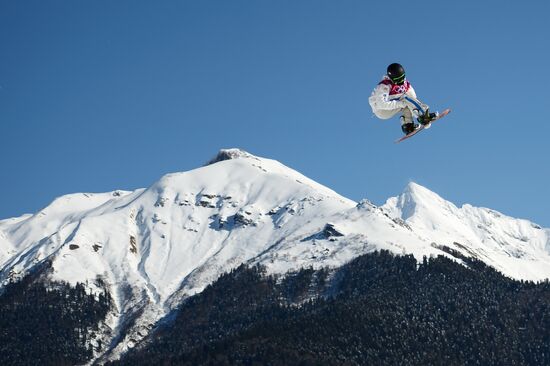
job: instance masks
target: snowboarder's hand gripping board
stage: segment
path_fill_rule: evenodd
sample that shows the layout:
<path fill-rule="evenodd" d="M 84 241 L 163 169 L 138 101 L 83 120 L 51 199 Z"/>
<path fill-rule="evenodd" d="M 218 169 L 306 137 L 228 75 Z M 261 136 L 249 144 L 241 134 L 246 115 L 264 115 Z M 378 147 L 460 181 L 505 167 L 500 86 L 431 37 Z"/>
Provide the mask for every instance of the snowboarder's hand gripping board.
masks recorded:
<path fill-rule="evenodd" d="M 430 127 L 432 123 L 444 117 L 451 112 L 451 109 L 445 109 L 445 110 L 437 115 L 437 117 L 425 125 L 421 125 L 420 126 L 410 133 L 402 137 L 394 142 L 398 143 L 411 137 L 423 130 Z"/>

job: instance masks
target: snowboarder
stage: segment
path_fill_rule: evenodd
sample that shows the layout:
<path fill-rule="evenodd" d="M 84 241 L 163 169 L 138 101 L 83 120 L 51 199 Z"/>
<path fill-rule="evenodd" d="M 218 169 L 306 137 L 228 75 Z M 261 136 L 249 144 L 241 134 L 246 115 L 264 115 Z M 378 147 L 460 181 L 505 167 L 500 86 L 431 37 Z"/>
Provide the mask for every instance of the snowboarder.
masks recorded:
<path fill-rule="evenodd" d="M 429 112 L 429 107 L 418 100 L 415 92 L 410 82 L 406 79 L 406 75 L 403 66 L 397 63 L 392 63 L 387 68 L 387 73 L 379 83 L 373 92 L 369 99 L 369 103 L 375 115 L 381 119 L 389 119 L 398 113 L 401 113 L 400 119 L 402 131 L 407 135 L 415 131 L 420 126 L 414 122 L 415 117 L 418 123 L 427 127 L 434 120 L 438 118 L 438 114 Z"/>

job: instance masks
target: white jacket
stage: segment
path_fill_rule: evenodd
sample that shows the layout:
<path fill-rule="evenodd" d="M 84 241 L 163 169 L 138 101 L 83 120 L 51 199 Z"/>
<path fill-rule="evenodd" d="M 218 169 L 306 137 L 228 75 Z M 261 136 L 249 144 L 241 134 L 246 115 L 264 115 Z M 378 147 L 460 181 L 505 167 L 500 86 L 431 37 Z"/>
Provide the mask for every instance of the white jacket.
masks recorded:
<path fill-rule="evenodd" d="M 403 99 L 404 96 L 408 96 L 416 99 L 416 94 L 411 84 L 407 81 L 402 85 L 397 85 L 392 83 L 388 76 L 384 76 L 382 80 L 373 91 L 369 99 L 369 103 L 375 115 L 380 118 L 385 119 L 390 118 L 402 109 L 407 107 L 407 103 Z"/>

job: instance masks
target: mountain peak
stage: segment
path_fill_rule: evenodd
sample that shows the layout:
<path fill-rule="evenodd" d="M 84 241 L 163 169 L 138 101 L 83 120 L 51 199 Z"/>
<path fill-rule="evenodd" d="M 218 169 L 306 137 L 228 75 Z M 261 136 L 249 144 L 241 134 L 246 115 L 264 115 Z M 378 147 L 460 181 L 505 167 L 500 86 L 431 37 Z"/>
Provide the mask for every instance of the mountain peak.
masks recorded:
<path fill-rule="evenodd" d="M 450 206 L 454 206 L 453 204 L 445 200 L 434 192 L 416 183 L 411 181 L 407 185 L 403 191 L 399 196 L 388 199 L 384 206 L 386 210 L 390 211 L 394 216 L 399 217 L 404 220 L 407 220 L 420 213 L 429 214 L 439 210 L 444 207 L 446 209 Z"/>
<path fill-rule="evenodd" d="M 407 185 L 400 196 L 402 200 L 411 202 L 415 202 L 416 204 L 432 202 L 442 204 L 448 202 L 442 198 L 436 193 L 423 186 L 411 181 Z"/>
<path fill-rule="evenodd" d="M 84 193 L 61 197 L 34 215 L 0 222 L 0 286 L 33 270 L 41 263 L 50 263 L 52 280 L 72 283 L 87 283 L 91 291 L 100 291 L 98 277 L 109 286 L 116 309 L 111 352 L 116 355 L 135 344 L 150 329 L 149 325 L 173 309 L 181 299 L 201 291 L 222 274 L 244 263 L 265 265 L 269 273 L 283 273 L 301 268 L 326 266 L 336 268 L 364 253 L 375 250 L 385 250 L 422 257 L 442 254 L 443 246 L 481 260 L 515 278 L 538 280 L 550 277 L 550 231 L 528 222 L 505 217 L 494 211 L 465 205 L 460 209 L 423 186 L 410 181 L 399 196 L 388 199 L 385 205 L 378 207 L 366 199 L 358 203 L 348 199 L 275 160 L 255 156 L 242 149 L 221 149 L 206 166 L 185 172 L 167 174 L 147 189 L 90 194 Z M 135 319 L 135 325 L 127 326 L 129 319 Z"/>
<path fill-rule="evenodd" d="M 231 148 L 229 149 L 222 149 L 218 152 L 216 156 L 206 163 L 205 166 L 214 164 L 222 161 L 243 158 L 254 158 L 253 155 L 241 149 L 237 148 Z"/>
<path fill-rule="evenodd" d="M 416 182 L 410 181 L 406 186 L 403 191 L 404 194 L 436 194 L 425 187 L 420 185 Z"/>

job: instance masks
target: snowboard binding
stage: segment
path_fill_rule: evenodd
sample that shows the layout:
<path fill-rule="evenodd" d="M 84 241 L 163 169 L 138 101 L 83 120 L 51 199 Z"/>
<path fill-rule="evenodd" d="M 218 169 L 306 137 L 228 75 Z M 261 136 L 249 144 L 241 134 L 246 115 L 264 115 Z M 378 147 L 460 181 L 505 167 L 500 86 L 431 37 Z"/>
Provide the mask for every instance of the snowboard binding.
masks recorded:
<path fill-rule="evenodd" d="M 417 121 L 426 128 L 428 127 L 431 122 L 437 119 L 438 119 L 439 115 L 437 112 L 433 113 L 434 112 L 429 112 L 429 109 L 426 109 L 425 113 L 420 115 L 417 117 Z"/>
<path fill-rule="evenodd" d="M 405 135 L 407 135 L 413 132 L 418 128 L 419 128 L 419 125 L 411 122 L 410 123 L 406 123 L 401 125 L 402 130 Z"/>
<path fill-rule="evenodd" d="M 402 129 L 405 135 L 394 142 L 398 143 L 407 139 L 413 136 L 419 132 L 430 127 L 432 123 L 444 117 L 450 113 L 451 109 L 447 108 L 440 113 L 430 113 L 428 110 L 423 114 L 415 118 L 421 123 L 419 124 L 409 122 L 402 125 Z"/>

